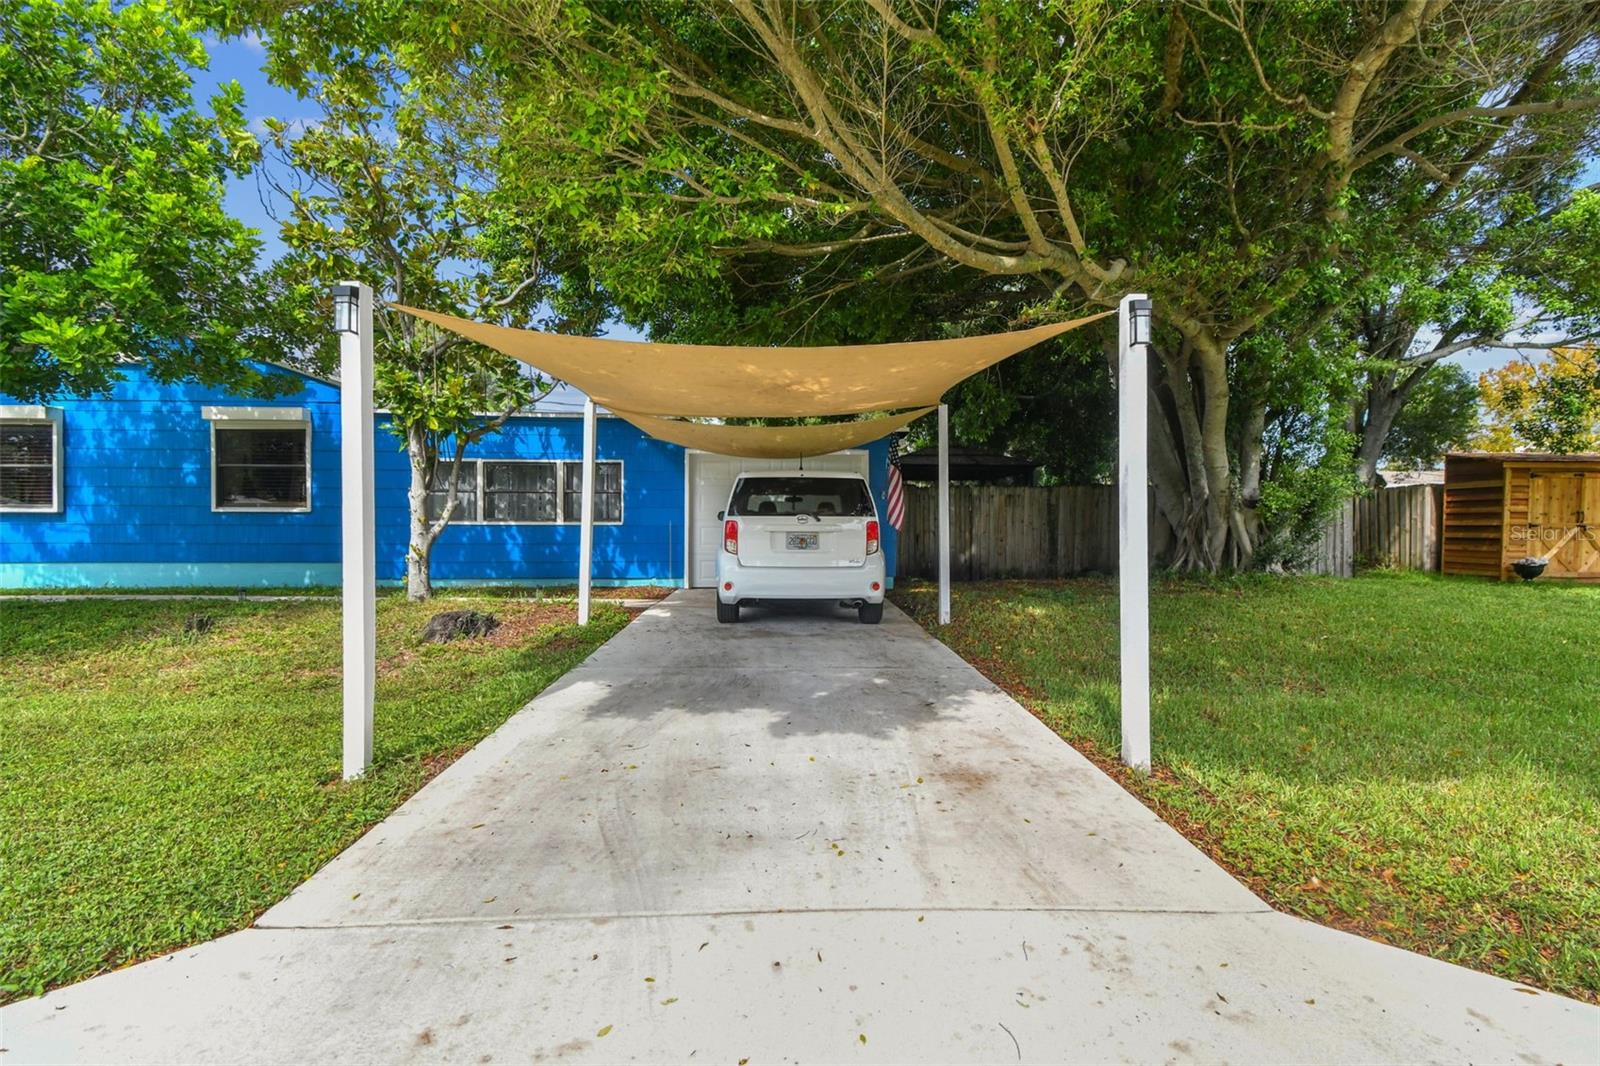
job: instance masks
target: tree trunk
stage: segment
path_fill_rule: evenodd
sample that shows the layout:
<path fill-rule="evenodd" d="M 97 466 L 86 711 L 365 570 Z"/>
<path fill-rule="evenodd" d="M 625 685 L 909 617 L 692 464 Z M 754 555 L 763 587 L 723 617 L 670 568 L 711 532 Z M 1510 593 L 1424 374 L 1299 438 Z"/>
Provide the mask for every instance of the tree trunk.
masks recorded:
<path fill-rule="evenodd" d="M 1412 392 L 1443 353 L 1446 340 L 1442 339 L 1433 351 L 1417 355 L 1410 354 L 1420 327 L 1388 303 L 1360 308 L 1357 320 L 1360 340 L 1369 364 L 1365 379 L 1366 383 L 1354 415 L 1354 428 L 1360 435 L 1356 453 L 1356 473 L 1362 485 L 1372 489 L 1378 482 L 1378 468 L 1394 424 Z"/>
<path fill-rule="evenodd" d="M 1364 399 L 1364 417 L 1358 418 L 1360 436 L 1356 458 L 1356 472 L 1361 484 L 1369 488 L 1377 487 L 1378 467 L 1390 432 L 1403 404 L 1403 397 L 1392 387 L 1393 375 L 1383 375 L 1374 379 L 1367 388 Z"/>
<path fill-rule="evenodd" d="M 1248 566 L 1258 537 L 1252 498 L 1247 504 L 1234 486 L 1234 454 L 1227 430 L 1229 397 L 1224 344 L 1208 341 L 1209 354 L 1202 354 L 1200 347 L 1186 340 L 1176 349 L 1160 350 L 1161 380 L 1151 385 L 1150 473 L 1155 490 L 1157 512 L 1171 528 L 1175 547 L 1169 563 L 1174 569 L 1211 572 Z M 1264 411 L 1245 419 L 1245 440 L 1240 446 L 1258 484 Z"/>
<path fill-rule="evenodd" d="M 410 482 L 408 490 L 409 538 L 406 560 L 406 579 L 408 600 L 415 602 L 431 599 L 431 553 L 436 534 L 427 515 L 428 475 L 429 461 L 425 432 L 419 428 L 413 428 L 407 435 L 407 448 L 410 465 Z"/>
<path fill-rule="evenodd" d="M 1362 398 L 1362 409 L 1357 411 L 1355 420 L 1360 433 L 1356 457 L 1357 476 L 1365 487 L 1377 487 L 1378 468 L 1395 422 L 1415 389 L 1435 364 L 1434 360 L 1419 363 L 1412 369 L 1369 374 L 1366 388 Z"/>

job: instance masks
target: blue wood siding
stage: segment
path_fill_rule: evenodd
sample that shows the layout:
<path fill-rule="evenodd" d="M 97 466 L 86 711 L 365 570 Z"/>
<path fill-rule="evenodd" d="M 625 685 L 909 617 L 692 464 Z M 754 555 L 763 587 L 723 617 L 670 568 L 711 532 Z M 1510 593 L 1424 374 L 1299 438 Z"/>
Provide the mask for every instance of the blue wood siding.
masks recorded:
<path fill-rule="evenodd" d="M 134 368 L 108 395 L 81 399 L 66 397 L 49 404 L 62 410 L 63 507 L 59 513 L 0 512 L 0 585 L 208 584 L 208 576 L 233 577 L 229 584 L 304 584 L 336 579 L 340 554 L 339 511 L 338 390 L 325 383 L 291 374 L 302 386 L 299 392 L 269 400 L 246 398 L 191 383 L 161 384 Z M 305 513 L 213 512 L 210 423 L 201 415 L 204 405 L 300 407 L 311 422 L 311 508 Z"/>
<path fill-rule="evenodd" d="M 678 583 L 682 581 L 684 554 L 684 452 L 680 447 L 656 441 L 622 420 L 602 416 L 597 422 L 596 459 L 623 462 L 623 523 L 595 526 L 593 576 L 597 581 Z M 433 550 L 432 575 L 436 581 L 572 582 L 578 571 L 579 533 L 578 524 L 501 524 L 452 522 L 441 534 Z M 410 469 L 399 441 L 380 416 L 375 474 L 379 580 L 402 580 L 408 536 L 407 495 Z M 574 461 L 582 458 L 582 417 L 517 418 L 467 451 L 468 458 Z"/>
<path fill-rule="evenodd" d="M 49 405 L 62 409 L 63 509 L 58 513 L 0 512 L 0 587 L 151 587 L 208 585 L 252 587 L 337 584 L 340 576 L 339 394 L 336 386 L 302 377 L 300 392 L 265 401 L 192 384 L 159 384 L 134 367 L 109 395 L 84 399 L 64 398 Z M 595 526 L 593 577 L 604 584 L 683 584 L 685 557 L 685 452 L 678 446 L 654 440 L 622 420 L 602 416 L 597 425 L 597 459 L 623 462 L 623 522 Z M 211 425 L 201 414 L 205 405 L 301 407 L 311 422 L 311 508 L 303 513 L 214 512 L 211 508 Z M 432 574 L 436 582 L 569 583 L 577 578 L 579 533 L 577 524 L 480 524 L 455 522 L 442 533 L 433 550 Z M 403 446 L 380 413 L 376 433 L 376 504 L 378 576 L 383 583 L 402 582 L 408 535 L 407 499 L 409 468 Z M 582 420 L 579 416 L 518 417 L 468 451 L 470 459 L 580 460 Z M 881 514 L 886 512 L 887 442 L 870 444 L 872 488 Z M 884 528 L 886 563 L 893 574 L 896 544 L 892 529 Z"/>

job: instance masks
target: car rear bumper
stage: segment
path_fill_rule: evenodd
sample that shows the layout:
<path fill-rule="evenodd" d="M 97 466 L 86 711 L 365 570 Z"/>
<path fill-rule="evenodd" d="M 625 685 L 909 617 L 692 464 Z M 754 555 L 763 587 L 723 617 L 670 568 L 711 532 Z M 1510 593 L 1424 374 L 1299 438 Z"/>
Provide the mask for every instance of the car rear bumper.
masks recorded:
<path fill-rule="evenodd" d="M 886 578 L 882 552 L 869 557 L 865 565 L 844 567 L 744 567 L 724 552 L 718 570 L 717 594 L 723 604 L 763 599 L 774 600 L 792 599 L 861 601 L 878 604 L 884 600 Z M 724 586 L 731 583 L 731 590 Z"/>

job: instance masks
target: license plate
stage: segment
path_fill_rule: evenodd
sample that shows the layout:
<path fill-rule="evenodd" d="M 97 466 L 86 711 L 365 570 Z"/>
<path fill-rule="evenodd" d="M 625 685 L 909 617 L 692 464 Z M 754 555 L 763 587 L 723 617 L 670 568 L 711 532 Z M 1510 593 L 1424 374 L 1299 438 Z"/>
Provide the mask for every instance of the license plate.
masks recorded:
<path fill-rule="evenodd" d="M 816 550 L 819 545 L 818 533 L 788 533 L 786 537 L 786 548 L 790 550 Z"/>

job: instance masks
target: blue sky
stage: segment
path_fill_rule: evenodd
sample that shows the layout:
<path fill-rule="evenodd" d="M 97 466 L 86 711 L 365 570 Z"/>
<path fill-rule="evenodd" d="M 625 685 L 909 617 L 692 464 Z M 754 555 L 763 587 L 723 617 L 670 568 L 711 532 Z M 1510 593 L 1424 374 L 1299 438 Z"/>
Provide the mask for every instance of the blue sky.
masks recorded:
<path fill-rule="evenodd" d="M 195 72 L 195 96 L 204 102 L 221 82 L 237 79 L 244 91 L 245 112 L 259 131 L 259 121 L 270 116 L 289 122 L 315 120 L 316 106 L 270 83 L 261 69 L 265 52 L 257 39 L 249 38 L 220 41 L 210 37 L 207 42 L 211 57 L 211 70 Z M 225 203 L 231 214 L 260 230 L 264 244 L 263 255 L 270 261 L 284 250 L 270 208 L 272 200 L 269 191 L 253 175 L 229 182 Z M 1474 373 L 1509 362 L 1514 355 L 1503 351 L 1471 351 L 1451 359 Z M 612 323 L 602 330 L 603 336 L 637 340 L 643 335 L 622 323 Z M 1600 159 L 1592 160 L 1584 178 L 1585 183 L 1600 181 Z"/>

